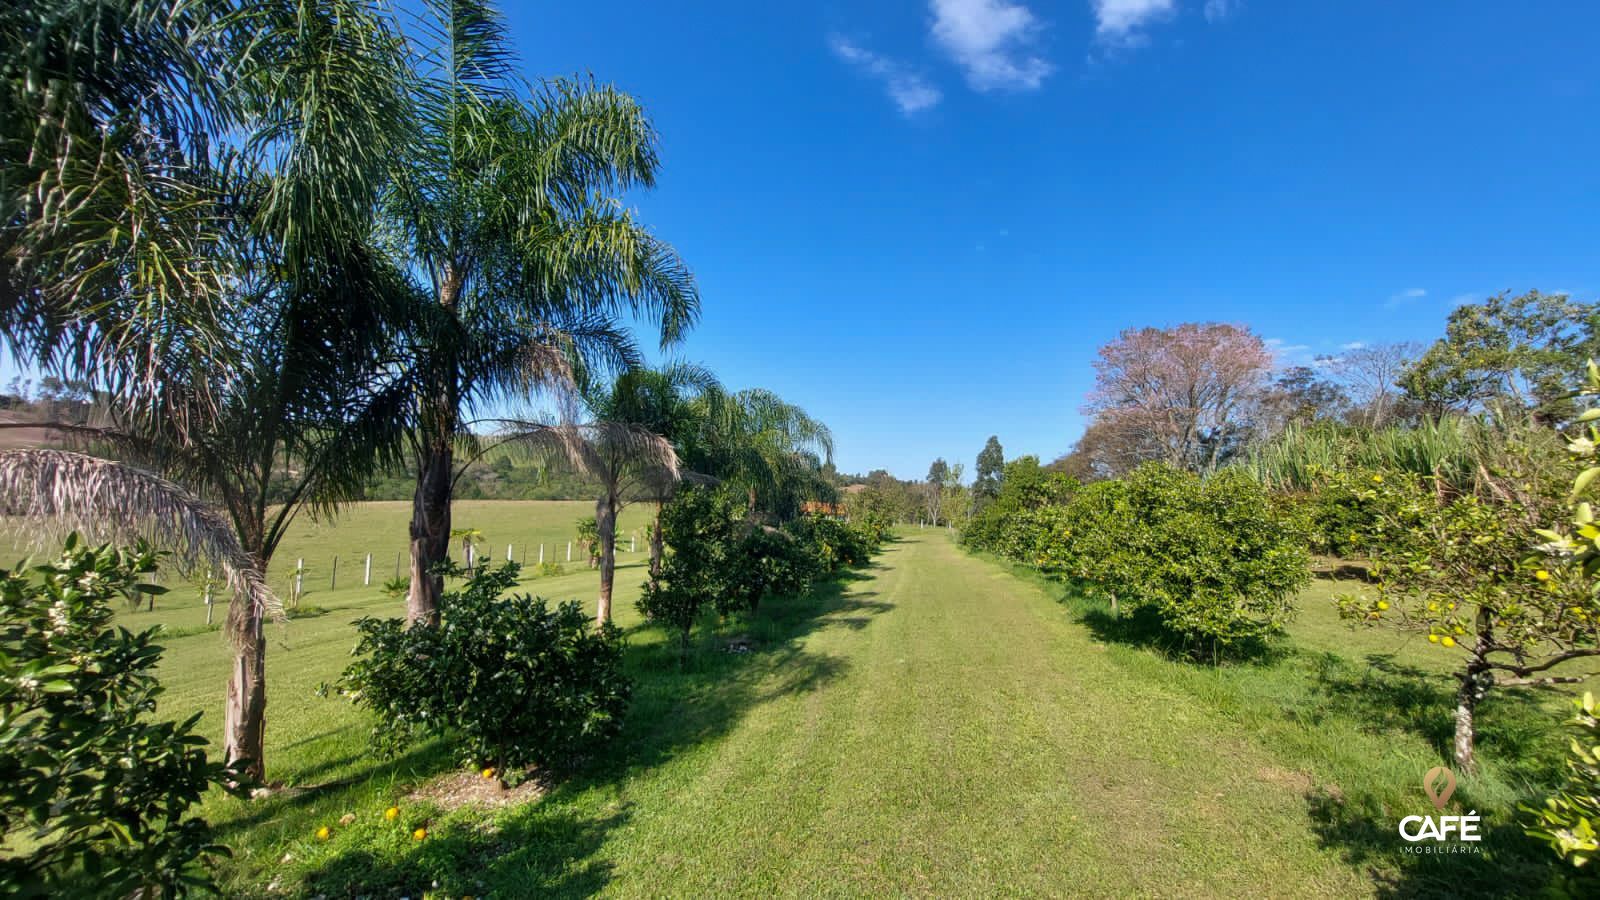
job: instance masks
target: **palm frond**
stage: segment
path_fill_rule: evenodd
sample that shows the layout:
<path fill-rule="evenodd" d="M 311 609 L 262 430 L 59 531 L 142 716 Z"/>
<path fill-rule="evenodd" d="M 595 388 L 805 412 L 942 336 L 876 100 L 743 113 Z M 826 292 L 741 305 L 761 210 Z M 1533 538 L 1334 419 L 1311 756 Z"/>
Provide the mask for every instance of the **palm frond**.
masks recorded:
<path fill-rule="evenodd" d="M 132 466 L 65 451 L 32 449 L 0 451 L 0 515 L 65 531 L 78 531 L 96 540 L 117 541 L 146 538 L 159 547 L 173 551 L 185 572 L 207 562 L 219 568 L 232 595 L 229 611 L 229 635 L 237 641 L 248 632 L 248 624 L 266 617 L 283 620 L 283 605 L 269 588 L 255 562 L 242 548 L 229 524 L 205 503 L 185 489 L 150 472 Z"/>

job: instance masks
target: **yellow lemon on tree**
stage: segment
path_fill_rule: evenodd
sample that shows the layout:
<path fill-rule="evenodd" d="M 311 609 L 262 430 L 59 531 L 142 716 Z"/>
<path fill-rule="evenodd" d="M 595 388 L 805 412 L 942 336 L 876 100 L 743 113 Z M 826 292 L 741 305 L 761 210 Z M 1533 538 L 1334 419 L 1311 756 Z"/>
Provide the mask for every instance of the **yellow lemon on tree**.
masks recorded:
<path fill-rule="evenodd" d="M 1427 639 L 1431 643 L 1439 643 L 1440 639 L 1439 635 L 1435 634 L 1429 634 Z"/>
<path fill-rule="evenodd" d="M 1550 573 L 1546 570 L 1540 569 L 1534 573 L 1536 579 L 1542 582 L 1549 581 L 1551 577 Z"/>
<path fill-rule="evenodd" d="M 1379 600 L 1376 605 L 1380 611 L 1387 610 L 1390 608 L 1390 604 L 1384 600 Z"/>
<path fill-rule="evenodd" d="M 420 827 L 413 832 L 413 838 L 419 841 L 424 840 L 427 836 L 427 832 L 426 828 Z"/>
<path fill-rule="evenodd" d="M 315 835 L 318 840 L 326 840 L 331 836 L 331 832 L 330 828 L 326 826 L 322 826 L 316 830 Z"/>
<path fill-rule="evenodd" d="M 1446 648 L 1455 646 L 1456 642 L 1453 637 L 1446 635 L 1440 639 L 1440 643 Z"/>
<path fill-rule="evenodd" d="M 385 819 L 391 821 L 395 820 L 401 812 L 397 806 L 391 806 L 385 810 L 384 815 Z"/>

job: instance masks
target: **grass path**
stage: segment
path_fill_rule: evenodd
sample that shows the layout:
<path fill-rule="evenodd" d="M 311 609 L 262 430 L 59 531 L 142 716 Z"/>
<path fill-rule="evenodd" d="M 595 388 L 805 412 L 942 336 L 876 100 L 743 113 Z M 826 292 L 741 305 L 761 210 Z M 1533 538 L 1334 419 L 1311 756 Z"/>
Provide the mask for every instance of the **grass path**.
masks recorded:
<path fill-rule="evenodd" d="M 703 623 L 686 667 L 672 639 L 640 622 L 632 601 L 643 573 L 635 561 L 619 577 L 618 620 L 629 636 L 625 663 L 637 689 L 622 736 L 599 758 L 558 779 L 541 800 L 495 812 L 467 808 L 446 812 L 406 798 L 413 785 L 454 768 L 448 749 L 433 741 L 394 761 L 366 751 L 366 718 L 341 701 L 312 698 L 310 689 L 346 664 L 350 617 L 394 605 L 368 599 L 292 626 L 295 648 L 276 657 L 269 731 L 278 775 L 295 785 L 328 785 L 248 804 L 221 796 L 205 804 L 237 855 L 224 875 L 231 896 L 933 896 L 1269 897 L 1312 896 L 1530 895 L 1550 870 L 1543 852 L 1521 835 L 1516 804 L 1537 796 L 1564 744 L 1557 724 L 1565 695 L 1508 698 L 1485 706 L 1482 776 L 1462 779 L 1457 801 L 1485 812 L 1485 853 L 1468 859 L 1406 855 L 1393 830 L 1399 815 L 1429 811 L 1419 775 L 1442 761 L 1449 738 L 1449 656 L 1428 645 L 1339 625 L 1326 594 L 1349 587 L 1324 582 L 1301 597 L 1301 616 L 1270 660 L 1218 668 L 1172 660 L 1119 633 L 1090 600 L 1062 601 L 1063 587 L 962 551 L 945 532 L 908 531 L 866 569 L 804 597 L 768 601 L 753 618 Z M 215 699 L 200 656 L 224 656 L 214 634 L 173 640 L 173 708 Z M 529 585 L 555 597 L 589 595 L 594 573 L 583 571 Z M 320 825 L 337 825 L 329 842 L 311 837 Z M 385 823 L 382 809 L 401 805 L 401 821 Z M 725 652 L 736 636 L 754 652 Z"/>
<path fill-rule="evenodd" d="M 635 895 L 926 895 L 1034 894 L 1267 896 L 1370 893 L 1368 881 L 1319 846 L 1307 822 L 1303 789 L 1278 777 L 1277 762 L 1221 719 L 1171 692 L 1128 681 L 1106 652 L 1041 589 L 961 551 L 942 534 L 913 535 L 889 548 L 865 580 L 854 582 L 748 693 L 749 703 L 727 731 L 618 782 L 559 791 L 537 806 L 534 819 L 609 822 L 604 840 L 574 849 L 590 851 L 560 862 L 565 880 L 551 881 L 553 857 L 537 853 L 501 860 L 507 882 Z"/>

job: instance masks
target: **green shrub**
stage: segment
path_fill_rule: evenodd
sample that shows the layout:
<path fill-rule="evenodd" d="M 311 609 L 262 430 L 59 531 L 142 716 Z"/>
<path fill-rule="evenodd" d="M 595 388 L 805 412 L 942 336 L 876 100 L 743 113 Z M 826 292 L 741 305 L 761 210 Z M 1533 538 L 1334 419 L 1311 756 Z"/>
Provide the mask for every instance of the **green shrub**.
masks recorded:
<path fill-rule="evenodd" d="M 391 599 L 398 599 L 407 595 L 410 589 L 410 576 L 398 576 L 385 581 L 381 588 L 381 592 Z"/>
<path fill-rule="evenodd" d="M 1189 639 L 1193 652 L 1225 652 L 1276 633 L 1292 614 L 1292 595 L 1310 580 L 1308 554 L 1281 525 L 1263 488 L 1243 471 L 1224 471 L 1205 479 L 1158 464 L 1146 464 L 1126 478 L 1133 526 L 1124 534 L 1128 564 L 1117 569 L 1127 577 L 1134 604 L 1154 606 L 1165 626 Z"/>
<path fill-rule="evenodd" d="M 1421 496 L 1423 481 L 1421 476 L 1395 471 L 1360 470 L 1329 475 L 1315 492 L 1302 500 L 1301 509 L 1305 519 L 1308 545 L 1313 552 L 1347 558 L 1370 558 L 1399 536 L 1394 526 L 1407 518 L 1408 496 Z M 1392 489 L 1384 489 L 1384 485 L 1407 488 L 1405 492 Z"/>
<path fill-rule="evenodd" d="M 1073 580 L 1110 600 L 1114 610 L 1152 608 L 1166 628 L 1183 637 L 1194 653 L 1231 651 L 1278 631 L 1292 612 L 1291 596 L 1309 580 L 1308 559 L 1295 528 L 1256 481 L 1243 471 L 1225 470 L 1206 479 L 1159 464 L 1147 464 L 1123 479 L 1080 486 L 1074 480 L 1016 463 L 1009 466 L 1000 497 L 980 514 L 964 536 L 967 543 L 1025 563 L 1056 577 Z"/>
<path fill-rule="evenodd" d="M 589 568 L 598 568 L 600 560 L 599 532 L 596 517 L 590 516 L 578 520 L 576 527 L 576 538 L 581 551 L 586 554 Z"/>
<path fill-rule="evenodd" d="M 6 895 L 115 896 L 181 894 L 211 885 L 204 863 L 225 853 L 205 821 L 186 815 L 210 784 L 238 791 L 239 774 L 207 760 L 204 739 L 193 732 L 199 713 L 181 723 L 148 721 L 161 690 L 154 673 L 164 649 L 155 642 L 160 626 L 136 634 L 112 626 L 112 600 L 165 590 L 140 581 L 157 570 L 158 554 L 142 545 L 131 551 L 85 545 L 74 535 L 57 560 L 27 569 L 0 570 L 0 745 L 0 892 Z"/>
<path fill-rule="evenodd" d="M 547 561 L 538 564 L 536 570 L 537 577 L 556 577 L 564 574 L 564 567 L 559 563 L 552 561 Z"/>
<path fill-rule="evenodd" d="M 820 576 L 831 575 L 845 568 L 866 564 L 881 545 L 875 531 L 824 515 L 808 515 L 788 524 L 785 530 L 806 548 L 812 556 Z"/>
<path fill-rule="evenodd" d="M 646 619 L 677 631 L 686 653 L 691 629 L 705 607 L 713 607 L 722 615 L 755 611 L 766 597 L 800 595 L 818 580 L 835 574 L 844 568 L 865 563 L 878 547 L 878 527 L 847 523 L 829 516 L 803 516 L 778 529 L 749 522 L 745 497 L 731 490 L 685 487 L 661 510 L 663 540 L 672 551 L 664 560 L 660 577 L 646 586 L 637 606 Z"/>
<path fill-rule="evenodd" d="M 745 527 L 726 557 L 726 570 L 719 575 L 722 585 L 714 600 L 718 612 L 725 616 L 735 612 L 754 612 L 767 596 L 794 596 L 809 590 L 815 580 L 828 572 L 816 545 L 789 530 L 758 526 Z"/>
<path fill-rule="evenodd" d="M 1063 474 L 1042 469 L 1036 457 L 1025 456 L 1006 464 L 999 495 L 969 521 L 962 532 L 962 540 L 968 546 L 1032 565 L 1045 566 L 1038 558 L 1058 544 L 1059 531 L 1062 524 L 1060 509 L 1079 488 L 1077 480 Z"/>
<path fill-rule="evenodd" d="M 355 623 L 361 638 L 354 652 L 362 658 L 346 669 L 339 681 L 340 691 L 377 715 L 372 734 L 375 746 L 388 753 L 398 752 L 420 734 L 440 734 L 455 741 L 461 761 L 477 767 L 492 766 L 511 781 L 528 765 L 550 766 L 573 759 L 618 732 L 631 689 L 621 670 L 621 638 L 613 625 L 592 631 L 589 618 L 575 601 L 551 608 L 545 600 L 527 595 L 501 596 L 515 586 L 519 567 L 509 562 L 498 569 L 483 568 L 459 590 L 442 595 L 440 626 L 407 628 L 403 620 L 364 618 Z"/>
<path fill-rule="evenodd" d="M 660 577 L 646 586 L 636 606 L 646 619 L 678 632 L 683 652 L 687 652 L 690 632 L 699 615 L 710 603 L 731 609 L 734 594 L 744 592 L 736 585 L 738 550 L 746 510 L 739 496 L 726 488 L 712 489 L 688 486 L 681 489 L 661 511 L 662 538 L 671 551 L 664 557 Z"/>

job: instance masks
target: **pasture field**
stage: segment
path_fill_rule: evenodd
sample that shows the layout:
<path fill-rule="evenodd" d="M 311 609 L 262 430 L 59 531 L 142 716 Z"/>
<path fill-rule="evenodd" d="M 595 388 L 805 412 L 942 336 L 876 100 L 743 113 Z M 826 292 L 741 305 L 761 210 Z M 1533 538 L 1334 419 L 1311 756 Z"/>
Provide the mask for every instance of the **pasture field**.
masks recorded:
<path fill-rule="evenodd" d="M 1169 658 L 1131 622 L 1020 569 L 962 551 L 945 531 L 904 529 L 873 565 L 805 596 L 768 602 L 750 619 L 705 623 L 687 667 L 662 632 L 642 625 L 634 608 L 646 554 L 624 555 L 618 573 L 618 622 L 628 633 L 627 668 L 637 687 L 623 736 L 601 756 L 550 776 L 541 799 L 497 810 L 443 807 L 411 796 L 414 787 L 455 768 L 447 748 L 429 742 L 394 760 L 375 756 L 365 743 L 371 722 L 343 699 L 316 695 L 348 662 L 355 617 L 400 614 L 401 604 L 367 588 L 307 593 L 301 616 L 275 630 L 269 655 L 268 760 L 270 777 L 286 786 L 260 801 L 208 796 L 203 807 L 236 855 L 222 867 L 224 891 L 235 896 L 548 896 L 866 895 L 1311 896 L 1516 895 L 1533 889 L 1549 867 L 1516 825 L 1516 805 L 1532 798 L 1553 773 L 1525 760 L 1559 760 L 1559 693 L 1506 695 L 1484 705 L 1481 775 L 1462 781 L 1457 798 L 1486 817 L 1481 855 L 1414 857 L 1394 832 L 1399 816 L 1428 811 L 1420 776 L 1448 757 L 1448 658 L 1435 646 L 1339 624 L 1327 599 L 1341 585 L 1321 580 L 1305 593 L 1292 631 L 1265 660 L 1212 668 Z M 193 631 L 199 604 L 174 592 L 126 624 L 170 622 L 162 714 L 205 712 L 204 733 L 216 737 L 228 654 L 219 633 Z M 457 519 L 502 544 L 527 533 L 563 540 L 583 504 L 458 503 Z M 404 504 L 360 506 L 337 526 L 304 526 L 284 553 L 350 552 L 404 530 Z M 596 574 L 577 565 L 561 576 L 527 581 L 527 590 L 592 606 Z M 632 508 L 622 531 L 641 525 L 647 508 Z"/>

